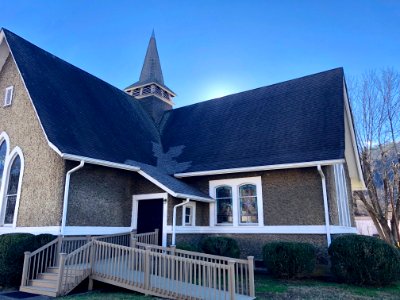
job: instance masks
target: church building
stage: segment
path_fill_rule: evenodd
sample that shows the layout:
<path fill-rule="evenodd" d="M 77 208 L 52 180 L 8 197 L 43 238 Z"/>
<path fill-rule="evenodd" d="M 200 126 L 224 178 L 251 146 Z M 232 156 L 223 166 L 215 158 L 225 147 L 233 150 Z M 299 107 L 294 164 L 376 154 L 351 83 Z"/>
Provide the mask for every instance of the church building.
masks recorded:
<path fill-rule="evenodd" d="M 0 234 L 17 232 L 48 233 L 59 235 L 100 235 L 130 231 L 149 232 L 159 228 L 160 245 L 198 242 L 209 235 L 228 236 L 237 239 L 243 256 L 253 255 L 260 260 L 263 245 L 270 240 L 306 241 L 325 248 L 335 234 L 356 233 L 351 196 L 353 191 L 365 188 L 360 166 L 343 68 L 338 68 L 235 94 L 174 109 L 173 98 L 177 95 L 165 84 L 154 34 L 150 38 L 142 70 L 138 81 L 121 90 L 51 54 L 6 29 L 0 30 Z"/>

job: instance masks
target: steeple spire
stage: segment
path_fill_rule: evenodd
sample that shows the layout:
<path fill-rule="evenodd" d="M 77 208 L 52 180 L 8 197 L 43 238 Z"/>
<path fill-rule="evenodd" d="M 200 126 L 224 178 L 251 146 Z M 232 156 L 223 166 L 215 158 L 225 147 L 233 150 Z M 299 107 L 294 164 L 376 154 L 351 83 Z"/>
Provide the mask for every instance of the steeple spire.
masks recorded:
<path fill-rule="evenodd" d="M 148 46 L 145 58 L 140 77 L 139 82 L 146 82 L 153 81 L 164 85 L 164 81 L 161 66 L 156 43 L 155 34 L 153 29 L 151 37 Z"/>
<path fill-rule="evenodd" d="M 155 121 L 161 117 L 166 110 L 172 109 L 173 103 L 171 99 L 177 95 L 165 85 L 158 52 L 154 30 L 153 30 L 148 45 L 144 61 L 139 80 L 133 84 L 124 89 L 124 91 L 138 99 L 142 105 L 149 113 Z"/>

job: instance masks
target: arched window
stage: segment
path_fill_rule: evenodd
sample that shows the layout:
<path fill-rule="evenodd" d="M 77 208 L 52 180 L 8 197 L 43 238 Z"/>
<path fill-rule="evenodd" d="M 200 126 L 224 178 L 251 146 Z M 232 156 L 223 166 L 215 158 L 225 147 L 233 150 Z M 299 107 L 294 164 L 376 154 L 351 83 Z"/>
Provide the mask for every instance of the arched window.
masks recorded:
<path fill-rule="evenodd" d="M 258 223 L 258 219 L 257 198 L 257 193 L 256 186 L 252 184 L 244 184 L 239 187 L 240 212 L 240 223 Z"/>
<path fill-rule="evenodd" d="M 12 160 L 10 170 L 9 168 L 9 173 L 5 196 L 5 205 L 4 224 L 13 224 L 15 211 L 17 200 L 19 184 L 21 172 L 21 159 L 19 155 L 16 155 L 14 159 Z"/>
<path fill-rule="evenodd" d="M 3 141 L 0 140 L 0 188 L 1 186 L 2 180 L 4 171 L 6 155 L 7 155 L 7 145 L 5 140 Z"/>
<path fill-rule="evenodd" d="M 217 212 L 217 223 L 233 223 L 232 199 L 232 188 L 229 186 L 221 186 L 216 188 L 216 192 Z"/>

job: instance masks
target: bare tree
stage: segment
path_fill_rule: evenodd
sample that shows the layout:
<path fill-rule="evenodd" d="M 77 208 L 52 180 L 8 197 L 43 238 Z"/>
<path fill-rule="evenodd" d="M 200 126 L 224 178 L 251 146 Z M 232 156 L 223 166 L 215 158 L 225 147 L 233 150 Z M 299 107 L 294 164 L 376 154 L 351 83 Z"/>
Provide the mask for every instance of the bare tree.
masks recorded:
<path fill-rule="evenodd" d="M 355 199 L 361 200 L 373 221 L 381 238 L 392 244 L 400 247 L 400 234 L 399 230 L 400 210 L 400 146 L 400 73 L 392 69 L 388 68 L 380 71 L 369 71 L 359 80 L 352 81 L 349 89 L 355 120 L 358 148 L 360 152 L 361 164 L 367 189 L 367 191 L 354 193 Z"/>

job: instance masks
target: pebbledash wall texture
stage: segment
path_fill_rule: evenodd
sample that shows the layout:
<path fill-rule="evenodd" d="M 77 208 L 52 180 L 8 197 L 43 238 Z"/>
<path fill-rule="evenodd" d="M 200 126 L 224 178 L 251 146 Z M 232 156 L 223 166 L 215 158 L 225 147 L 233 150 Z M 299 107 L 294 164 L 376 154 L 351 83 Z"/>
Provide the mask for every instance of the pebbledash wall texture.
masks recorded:
<path fill-rule="evenodd" d="M 64 162 L 59 155 L 49 147 L 44 134 L 26 90 L 13 59 L 11 55 L 9 55 L 0 73 L 0 91 L 4 91 L 6 87 L 14 85 L 13 101 L 11 106 L 0 108 L 0 132 L 5 131 L 10 139 L 10 152 L 16 146 L 20 147 L 23 153 L 24 159 L 24 172 L 19 206 L 17 220 L 17 226 L 56 226 L 60 225 L 62 210 L 62 198 L 65 176 L 65 166 Z"/>

